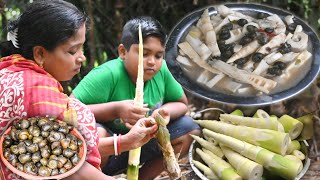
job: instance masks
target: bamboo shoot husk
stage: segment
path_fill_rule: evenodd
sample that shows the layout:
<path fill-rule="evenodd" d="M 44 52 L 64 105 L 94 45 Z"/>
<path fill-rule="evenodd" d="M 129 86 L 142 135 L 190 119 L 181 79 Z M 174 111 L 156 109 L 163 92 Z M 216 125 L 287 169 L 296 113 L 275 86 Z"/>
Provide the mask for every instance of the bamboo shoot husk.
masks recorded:
<path fill-rule="evenodd" d="M 300 134 L 303 128 L 303 124 L 301 122 L 294 118 L 288 115 L 282 115 L 278 120 L 283 126 L 286 133 L 289 133 L 289 135 L 291 139 L 292 140 L 296 139 Z"/>
<path fill-rule="evenodd" d="M 162 117 L 160 114 L 157 114 L 155 118 L 159 128 L 157 134 L 157 139 L 161 148 L 164 160 L 164 164 L 165 168 L 168 173 L 170 178 L 173 179 L 175 179 L 181 176 L 181 170 L 179 166 L 178 162 L 175 156 L 173 147 L 172 147 L 170 139 L 170 134 L 166 126 L 166 122 Z"/>
<path fill-rule="evenodd" d="M 213 158 L 212 153 L 210 154 L 206 153 L 200 149 L 198 148 L 197 147 L 196 152 L 201 158 L 210 168 L 212 170 L 213 170 L 218 177 L 223 180 L 240 180 L 242 179 L 234 170 L 231 166 L 232 165 L 226 165 L 227 162 L 223 163 L 220 163 L 223 161 L 220 157 L 221 161 L 217 159 L 218 158 L 216 155 L 217 158 Z M 208 151 L 206 152 L 211 152 L 209 151 Z"/>
<path fill-rule="evenodd" d="M 215 132 L 221 133 L 247 142 L 267 149 L 282 155 L 285 155 L 286 151 L 290 142 L 289 134 L 280 132 L 267 129 L 261 129 L 243 126 L 238 126 L 229 124 L 222 122 L 210 120 L 195 120 L 196 123 L 203 127 L 211 130 Z"/>
<path fill-rule="evenodd" d="M 190 134 L 193 138 L 194 139 L 203 147 L 207 149 L 213 153 L 214 154 L 221 158 L 225 157 L 224 156 L 224 155 L 221 149 L 219 148 L 221 147 L 216 146 L 214 143 L 207 141 L 204 139 L 198 136 Z"/>
<path fill-rule="evenodd" d="M 221 145 L 220 145 L 223 152 L 228 160 L 228 161 L 235 169 L 238 175 L 239 174 L 243 179 L 254 180 L 260 180 L 262 176 L 263 172 L 263 166 L 255 162 L 244 157 L 238 153 L 225 146 Z"/>
<path fill-rule="evenodd" d="M 213 180 L 219 180 L 219 178 L 210 168 L 198 161 L 194 160 L 192 160 L 192 161 L 197 168 L 201 170 L 208 179 Z"/>
<path fill-rule="evenodd" d="M 301 164 L 296 163 L 296 161 L 292 160 L 263 148 L 245 142 L 232 137 L 221 134 L 216 133 L 207 129 L 203 129 L 203 133 L 214 138 L 217 141 L 227 146 L 233 150 L 250 159 L 264 166 L 269 171 L 286 179 L 293 179 L 299 174 L 302 169 Z"/>
<path fill-rule="evenodd" d="M 301 141 L 304 140 L 308 140 L 312 138 L 313 136 L 314 131 L 313 120 L 313 114 L 309 114 L 305 115 L 301 117 L 297 118 L 297 120 L 301 122 L 302 124 L 303 122 L 303 127 L 302 131 L 297 139 L 297 140 Z"/>

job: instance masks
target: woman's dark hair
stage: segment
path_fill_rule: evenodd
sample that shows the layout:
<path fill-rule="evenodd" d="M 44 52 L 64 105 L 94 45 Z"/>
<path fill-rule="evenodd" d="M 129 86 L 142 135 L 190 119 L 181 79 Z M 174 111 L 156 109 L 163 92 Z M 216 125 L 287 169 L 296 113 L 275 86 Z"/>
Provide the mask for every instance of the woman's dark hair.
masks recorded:
<path fill-rule="evenodd" d="M 14 32 L 17 28 L 17 38 L 18 48 L 15 47 L 11 41 L 5 41 L 0 44 L 0 52 L 2 57 L 17 53 L 28 59 L 33 60 L 33 47 L 38 46 L 42 46 L 49 51 L 53 50 L 60 44 L 64 42 L 75 34 L 77 31 L 83 24 L 88 22 L 87 16 L 71 3 L 60 0 L 42 0 L 33 3 L 29 5 L 27 9 L 21 15 L 17 20 L 9 22 L 8 27 L 8 32 Z"/>
<path fill-rule="evenodd" d="M 141 24 L 142 37 L 144 39 L 150 36 L 156 37 L 160 39 L 161 44 L 164 46 L 166 38 L 166 34 L 163 29 L 162 25 L 155 19 L 151 17 L 147 16 L 142 16 L 130 20 L 127 22 L 123 28 L 121 42 L 127 50 L 129 50 L 132 44 L 138 44 L 139 42 L 139 34 L 138 36 L 139 28 L 139 24 Z"/>

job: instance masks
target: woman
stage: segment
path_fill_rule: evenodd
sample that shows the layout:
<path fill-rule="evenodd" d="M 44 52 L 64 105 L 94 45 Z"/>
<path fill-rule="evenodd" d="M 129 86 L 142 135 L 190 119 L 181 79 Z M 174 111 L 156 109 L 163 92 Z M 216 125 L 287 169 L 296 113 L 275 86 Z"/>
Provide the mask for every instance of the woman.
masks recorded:
<path fill-rule="evenodd" d="M 1 134 L 16 121 L 23 118 L 38 116 L 54 116 L 64 120 L 73 125 L 78 129 L 85 139 L 88 147 L 88 152 L 85 163 L 80 170 L 68 178 L 73 179 L 114 179 L 104 175 L 100 170 L 101 157 L 97 148 L 99 141 L 96 130 L 94 117 L 90 110 L 83 104 L 74 98 L 69 98 L 63 91 L 59 81 L 65 81 L 69 80 L 80 71 L 81 64 L 86 60 L 82 50 L 85 39 L 87 17 L 73 5 L 67 2 L 60 0 L 54 0 L 50 1 L 40 1 L 31 4 L 21 16 L 17 20 L 10 23 L 8 27 L 8 40 L 0 44 L 1 55 L 0 66 L 0 132 Z M 153 119 L 149 118 L 139 119 L 139 123 L 133 127 L 127 135 L 123 135 L 120 140 L 121 144 L 121 150 L 124 151 L 138 147 L 149 141 L 154 135 L 157 129 Z M 111 137 L 99 139 L 100 141 L 105 149 L 105 153 L 113 154 L 118 152 L 114 146 L 114 139 Z M 21 179 L 6 168 L 1 161 L 0 172 L 0 176 L 6 179 Z"/>

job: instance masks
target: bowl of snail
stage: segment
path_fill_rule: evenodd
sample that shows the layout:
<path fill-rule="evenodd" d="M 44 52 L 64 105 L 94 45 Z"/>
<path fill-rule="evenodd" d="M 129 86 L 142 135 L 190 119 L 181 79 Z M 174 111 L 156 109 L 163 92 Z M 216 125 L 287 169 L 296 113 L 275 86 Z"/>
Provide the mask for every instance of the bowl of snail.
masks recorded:
<path fill-rule="evenodd" d="M 255 106 L 268 105 L 294 97 L 308 88 L 316 78 L 319 73 L 320 55 L 320 49 L 319 38 L 313 29 L 305 22 L 295 15 L 285 10 L 260 4 L 231 3 L 225 4 L 208 6 L 191 12 L 181 19 L 171 31 L 166 42 L 165 57 L 169 69 L 180 84 L 191 93 L 209 100 L 230 104 L 246 106 Z"/>
<path fill-rule="evenodd" d="M 52 117 L 34 117 L 30 118 L 24 118 L 18 121 L 15 121 L 12 126 L 7 129 L 1 137 L 0 141 L 1 157 L 2 162 L 14 173 L 26 179 L 61 179 L 69 176 L 76 172 L 81 167 L 85 161 L 87 149 L 84 139 L 77 129 L 67 123 Z"/>

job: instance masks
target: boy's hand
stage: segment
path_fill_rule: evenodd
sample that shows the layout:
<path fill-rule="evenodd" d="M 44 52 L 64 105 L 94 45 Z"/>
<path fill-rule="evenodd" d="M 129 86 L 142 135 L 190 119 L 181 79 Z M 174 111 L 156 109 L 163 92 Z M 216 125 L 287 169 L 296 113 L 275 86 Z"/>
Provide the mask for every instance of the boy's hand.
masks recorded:
<path fill-rule="evenodd" d="M 145 117 L 146 113 L 149 112 L 148 104 L 144 104 L 144 106 L 143 108 L 135 107 L 134 105 L 134 101 L 132 100 L 123 100 L 125 101 L 121 101 L 121 105 L 119 110 L 119 116 L 122 120 L 125 125 L 129 128 L 132 128 L 133 124 L 134 126 L 138 120 Z"/>
<path fill-rule="evenodd" d="M 160 108 L 155 110 L 154 110 L 152 114 L 152 118 L 153 117 L 155 118 L 157 113 L 159 113 L 166 121 L 166 126 L 170 121 L 170 115 L 169 111 L 168 111 L 164 108 Z"/>

